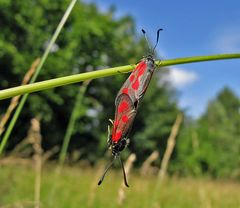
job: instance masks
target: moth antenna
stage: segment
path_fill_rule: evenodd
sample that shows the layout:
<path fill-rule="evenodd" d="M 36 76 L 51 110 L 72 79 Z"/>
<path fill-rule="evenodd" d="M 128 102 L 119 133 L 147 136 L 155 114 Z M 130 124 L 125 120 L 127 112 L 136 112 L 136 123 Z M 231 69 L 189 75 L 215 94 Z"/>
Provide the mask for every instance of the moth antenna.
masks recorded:
<path fill-rule="evenodd" d="M 113 164 L 113 163 L 116 158 L 115 156 L 105 170 L 103 174 L 98 183 L 98 185 L 102 185 L 101 184 L 103 181 L 106 174 Z"/>
<path fill-rule="evenodd" d="M 156 42 L 154 47 L 153 48 L 152 53 L 153 55 L 155 51 L 155 47 L 156 48 L 158 44 L 160 31 L 164 30 L 161 28 L 159 29 L 158 29 L 157 33 L 157 37 Z"/>
<path fill-rule="evenodd" d="M 144 29 L 142 29 L 142 32 L 147 43 L 149 49 L 151 52 L 151 48 L 149 42 L 147 38 L 146 33 Z"/>
<path fill-rule="evenodd" d="M 127 180 L 127 179 L 124 167 L 123 163 L 120 156 L 118 157 L 121 164 L 124 178 L 124 182 L 126 187 L 129 187 Z"/>

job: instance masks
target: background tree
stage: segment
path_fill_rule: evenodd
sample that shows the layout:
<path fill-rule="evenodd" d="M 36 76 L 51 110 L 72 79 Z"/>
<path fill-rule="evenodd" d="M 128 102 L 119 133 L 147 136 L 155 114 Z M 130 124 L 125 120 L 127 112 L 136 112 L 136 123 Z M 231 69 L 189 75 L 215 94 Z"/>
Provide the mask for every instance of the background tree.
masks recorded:
<path fill-rule="evenodd" d="M 226 87 L 221 90 L 214 100 L 210 101 L 206 111 L 198 121 L 190 124 L 182 133 L 181 138 L 177 149 L 178 157 L 176 161 L 179 171 L 183 173 L 189 173 L 189 172 L 197 174 L 206 173 L 216 177 L 224 177 L 228 176 L 236 178 L 240 176 L 239 168 L 240 164 L 239 153 L 240 155 L 240 139 L 239 135 L 240 117 L 240 100 L 231 89 Z"/>

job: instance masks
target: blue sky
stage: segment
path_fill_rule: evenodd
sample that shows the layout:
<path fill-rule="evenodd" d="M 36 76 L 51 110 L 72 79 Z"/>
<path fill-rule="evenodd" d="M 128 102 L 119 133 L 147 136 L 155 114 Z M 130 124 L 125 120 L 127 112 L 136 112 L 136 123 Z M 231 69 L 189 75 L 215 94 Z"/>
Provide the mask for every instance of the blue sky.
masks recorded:
<path fill-rule="evenodd" d="M 111 5 L 115 5 L 117 11 L 117 16 L 130 15 L 135 19 L 137 29 L 140 34 L 143 27 L 147 32 L 150 40 L 154 44 L 157 28 L 163 28 L 164 30 L 160 36 L 160 42 L 157 50 L 159 55 L 165 59 L 177 58 L 189 56 L 204 55 L 223 53 L 240 53 L 240 0 L 211 0 L 191 1 L 193 0 L 169 1 L 154 0 L 150 1 L 141 0 L 137 1 L 125 0 L 85 0 L 88 2 L 95 2 L 102 11 L 106 11 Z M 225 86 L 232 88 L 239 97 L 240 95 L 240 60 L 236 59 L 232 60 L 216 61 L 172 66 L 169 78 L 172 82 L 179 92 L 179 105 L 187 109 L 188 114 L 196 118 L 203 113 L 209 100 L 214 98 L 219 91 Z"/>

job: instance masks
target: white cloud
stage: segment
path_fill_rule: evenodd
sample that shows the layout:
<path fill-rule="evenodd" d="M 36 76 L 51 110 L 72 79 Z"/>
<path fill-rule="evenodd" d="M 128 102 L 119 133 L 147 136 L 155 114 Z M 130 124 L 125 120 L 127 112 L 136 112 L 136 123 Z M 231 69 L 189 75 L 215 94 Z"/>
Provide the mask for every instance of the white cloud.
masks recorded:
<path fill-rule="evenodd" d="M 216 34 L 218 34 L 217 37 L 214 42 L 214 48 L 218 51 L 225 53 L 232 52 L 239 52 L 240 50 L 240 31 L 239 27 L 234 27 L 230 28 L 224 28 L 224 31 L 221 31 Z"/>
<path fill-rule="evenodd" d="M 185 70 L 181 68 L 179 68 L 173 67 L 175 68 L 170 68 L 168 74 L 164 77 L 163 81 L 166 81 L 170 83 L 175 87 L 180 88 L 193 83 L 194 82 L 198 79 L 198 75 L 194 72 Z"/>

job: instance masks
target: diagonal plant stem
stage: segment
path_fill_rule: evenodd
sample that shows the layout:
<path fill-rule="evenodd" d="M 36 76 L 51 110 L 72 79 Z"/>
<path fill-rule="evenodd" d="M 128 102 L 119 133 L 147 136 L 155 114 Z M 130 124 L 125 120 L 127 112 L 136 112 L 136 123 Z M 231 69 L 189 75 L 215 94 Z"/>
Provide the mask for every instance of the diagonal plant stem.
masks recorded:
<path fill-rule="evenodd" d="M 88 80 L 82 83 L 84 84 L 80 86 L 79 91 L 76 98 L 73 110 L 70 117 L 66 132 L 64 137 L 63 142 L 60 153 L 59 162 L 60 168 L 62 167 L 65 161 L 68 147 L 70 142 L 71 136 L 72 136 L 76 120 L 81 116 L 78 113 L 79 108 L 83 101 L 84 96 L 87 88 L 90 82 L 90 80 Z"/>
<path fill-rule="evenodd" d="M 167 145 L 166 150 L 163 156 L 162 163 L 161 161 L 161 166 L 158 175 L 158 180 L 163 181 L 164 178 L 166 174 L 169 162 L 171 156 L 176 143 L 176 138 L 178 134 L 180 127 L 181 124 L 183 120 L 183 115 L 182 113 L 178 113 L 177 117 L 172 127 L 170 135 L 167 141 Z"/>
<path fill-rule="evenodd" d="M 89 80 L 115 75 L 133 70 L 136 65 L 127 65 L 123 66 L 111 68 L 84 73 L 57 78 L 49 80 L 39 82 L 23 86 L 11 88 L 3 90 L 0 91 L 0 100 L 12 97 L 18 95 L 40 91 L 65 85 L 79 82 L 87 80 Z M 221 60 L 230 59 L 240 59 L 240 54 L 218 54 L 216 55 L 200 56 L 180 58 L 168 60 L 156 61 L 156 65 L 159 67 L 182 64 L 207 61 Z"/>
<path fill-rule="evenodd" d="M 42 67 L 46 60 L 51 49 L 60 33 L 72 10 L 77 0 L 72 0 L 69 5 L 65 12 L 52 37 L 44 53 L 36 70 L 36 71 L 30 81 L 30 83 L 34 83 L 36 80 L 42 68 Z M 28 94 L 24 93 L 22 94 L 25 94 L 22 98 L 13 116 L 5 133 L 0 145 L 0 155 L 1 155 L 4 149 L 8 139 L 17 120 L 26 101 L 28 97 Z"/>
<path fill-rule="evenodd" d="M 15 107 L 16 108 L 21 97 L 20 95 L 18 96 L 16 96 L 11 99 L 10 104 L 6 112 L 3 116 L 0 121 L 0 137 L 4 131 L 5 127 L 6 124 L 14 111 Z M 38 57 L 32 64 L 31 66 L 25 75 L 21 84 L 22 85 L 26 85 L 29 81 L 34 73 L 38 64 L 39 64 L 40 60 Z"/>

